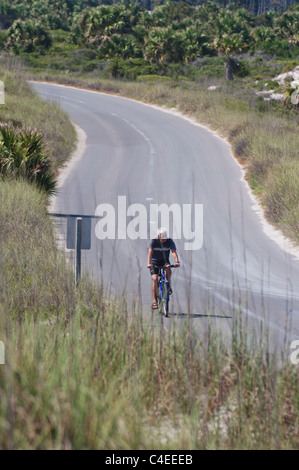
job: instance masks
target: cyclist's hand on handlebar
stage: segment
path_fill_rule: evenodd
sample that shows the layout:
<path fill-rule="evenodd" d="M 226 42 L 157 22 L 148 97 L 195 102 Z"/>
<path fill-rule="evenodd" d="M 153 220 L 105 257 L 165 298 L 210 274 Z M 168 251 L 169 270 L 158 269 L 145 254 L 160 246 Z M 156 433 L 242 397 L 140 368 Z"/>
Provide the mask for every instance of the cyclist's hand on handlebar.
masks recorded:
<path fill-rule="evenodd" d="M 152 264 L 148 264 L 147 267 L 147 268 L 151 268 L 153 265 Z"/>
<path fill-rule="evenodd" d="M 174 267 L 176 268 L 180 266 L 180 262 L 175 262 Z"/>

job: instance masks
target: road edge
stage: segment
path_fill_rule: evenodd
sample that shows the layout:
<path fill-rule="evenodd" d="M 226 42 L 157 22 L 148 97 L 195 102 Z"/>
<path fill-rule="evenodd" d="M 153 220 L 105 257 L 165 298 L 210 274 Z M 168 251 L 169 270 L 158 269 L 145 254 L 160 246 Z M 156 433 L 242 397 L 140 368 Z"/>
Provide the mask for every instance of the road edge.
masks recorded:
<path fill-rule="evenodd" d="M 48 207 L 49 212 L 56 212 L 56 206 L 57 198 L 59 191 L 63 185 L 70 173 L 75 164 L 81 159 L 83 155 L 86 148 L 86 144 L 87 136 L 84 130 L 72 121 L 71 122 L 75 129 L 77 138 L 77 143 L 76 148 L 73 152 L 70 157 L 64 165 L 58 170 L 58 174 L 56 187 L 57 191 L 50 199 Z"/>
<path fill-rule="evenodd" d="M 244 183 L 252 203 L 252 209 L 256 214 L 262 226 L 264 234 L 273 241 L 285 252 L 293 256 L 299 262 L 299 249 L 292 240 L 286 237 L 279 229 L 274 226 L 266 219 L 263 207 L 258 199 L 254 194 L 246 178 L 246 171 L 233 152 L 232 146 L 228 140 L 218 132 L 201 123 L 180 111 L 176 108 L 172 109 L 165 106 L 154 105 L 146 102 L 119 94 L 70 85 L 65 85 L 55 82 L 33 80 L 29 80 L 32 82 L 40 83 L 74 89 L 82 90 L 87 92 L 113 96 L 117 98 L 121 98 L 137 102 L 146 106 L 152 107 L 167 113 L 174 114 L 183 119 L 187 120 L 194 125 L 201 127 L 208 131 L 223 141 L 229 146 L 231 156 L 239 167 L 241 172 L 241 176 L 240 180 Z M 78 138 L 78 143 L 77 148 L 65 167 L 62 167 L 61 172 L 58 178 L 58 189 L 64 182 L 74 164 L 80 159 L 84 152 L 86 140 L 86 134 L 80 127 L 73 123 L 76 129 Z M 50 208 L 54 208 L 52 200 Z M 54 196 L 54 204 L 56 199 Z M 84 133 L 85 137 L 81 134 Z"/>

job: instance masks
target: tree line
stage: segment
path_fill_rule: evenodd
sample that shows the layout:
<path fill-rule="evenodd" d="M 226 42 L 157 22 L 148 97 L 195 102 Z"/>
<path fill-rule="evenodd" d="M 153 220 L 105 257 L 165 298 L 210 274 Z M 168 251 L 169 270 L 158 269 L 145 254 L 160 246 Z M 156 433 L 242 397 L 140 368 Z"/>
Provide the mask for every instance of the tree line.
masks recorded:
<path fill-rule="evenodd" d="M 14 20 L 19 19 L 23 20 L 29 17 L 34 17 L 38 18 L 45 17 L 50 21 L 52 27 L 61 27 L 66 26 L 70 17 L 75 13 L 82 11 L 87 8 L 93 8 L 102 5 L 108 5 L 125 4 L 130 2 L 123 0 L 25 0 L 0 0 L 0 29 L 5 28 L 10 26 Z M 213 3 L 225 8 L 229 5 L 233 5 L 238 8 L 244 8 L 254 15 L 259 15 L 268 11 L 283 11 L 287 9 L 299 0 L 218 0 Z M 157 6 L 165 4 L 168 0 L 132 0 L 132 2 L 143 7 L 151 12 Z M 184 0 L 183 3 L 190 6 L 205 6 L 210 0 Z M 172 3 L 180 3 L 182 0 L 174 1 Z"/>
<path fill-rule="evenodd" d="M 110 69 L 116 76 L 119 72 L 119 60 L 140 60 L 150 73 L 167 64 L 187 64 L 203 56 L 222 55 L 226 57 L 227 78 L 231 80 L 235 64 L 233 56 L 237 54 L 259 50 L 269 54 L 296 58 L 299 54 L 299 5 L 294 5 L 284 11 L 269 10 L 257 16 L 250 12 L 250 7 L 262 6 L 256 0 L 232 2 L 221 1 L 217 2 L 169 1 L 156 5 L 151 12 L 141 3 L 119 2 L 113 5 L 101 4 L 96 0 L 30 0 L 26 2 L 0 0 L 0 22 L 11 22 L 6 32 L 5 47 L 15 53 L 28 53 L 36 51 L 41 53 L 50 48 L 53 42 L 52 32 L 56 30 L 64 30 L 68 33 L 67 40 L 81 48 L 89 48 L 96 52 L 97 60 L 111 60 Z M 264 0 L 263 8 L 269 7 L 271 0 Z M 285 6 L 293 0 L 283 0 Z"/>

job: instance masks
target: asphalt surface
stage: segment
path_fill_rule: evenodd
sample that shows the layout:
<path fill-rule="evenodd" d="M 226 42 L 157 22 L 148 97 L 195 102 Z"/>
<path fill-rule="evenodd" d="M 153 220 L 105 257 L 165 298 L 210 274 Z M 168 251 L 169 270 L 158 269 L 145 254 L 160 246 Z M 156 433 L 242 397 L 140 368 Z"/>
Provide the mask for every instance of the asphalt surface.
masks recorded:
<path fill-rule="evenodd" d="M 187 204 L 194 211 L 195 205 L 203 208 L 203 242 L 200 249 L 186 250 L 186 238 L 175 239 L 182 267 L 173 272 L 173 294 L 171 303 L 169 324 L 187 319 L 198 334 L 204 334 L 211 322 L 221 331 L 232 332 L 240 321 L 255 332 L 255 339 L 268 341 L 272 350 L 289 349 L 292 340 L 299 339 L 299 260 L 282 249 L 264 233 L 263 227 L 253 207 L 240 167 L 232 156 L 228 144 L 204 128 L 178 116 L 125 98 L 43 83 L 33 83 L 33 87 L 43 98 L 59 104 L 86 133 L 87 139 L 84 155 L 72 168 L 56 199 L 56 212 L 70 214 L 95 215 L 97 206 L 108 203 L 114 208 L 116 216 L 116 236 L 114 240 L 99 240 L 95 235 L 96 220 L 92 220 L 91 249 L 83 252 L 82 264 L 84 269 L 92 272 L 96 279 L 103 279 L 106 286 L 111 292 L 126 292 L 130 299 L 136 300 L 150 318 L 151 306 L 151 282 L 147 266 L 147 239 L 132 240 L 128 237 L 121 239 L 117 236 L 119 207 L 119 196 L 126 196 L 126 205 L 139 204 L 145 208 L 147 216 L 147 238 L 151 225 L 150 207 L 154 204 L 178 204 L 182 215 Z M 200 244 L 199 214 L 196 221 L 197 238 Z M 133 219 L 127 216 L 127 224 Z M 195 221 L 193 211 L 193 230 Z"/>

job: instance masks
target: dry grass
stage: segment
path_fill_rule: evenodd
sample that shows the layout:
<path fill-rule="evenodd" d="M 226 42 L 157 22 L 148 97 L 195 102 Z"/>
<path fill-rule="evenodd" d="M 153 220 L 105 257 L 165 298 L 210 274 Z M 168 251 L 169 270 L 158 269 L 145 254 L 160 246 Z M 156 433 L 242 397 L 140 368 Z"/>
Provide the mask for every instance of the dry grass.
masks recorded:
<path fill-rule="evenodd" d="M 75 288 L 74 276 L 56 247 L 51 222 L 46 213 L 46 198 L 34 188 L 23 182 L 0 182 L 0 253 L 1 259 L 0 288 L 0 333 L 6 349 L 6 365 L 0 367 L 0 449 L 210 449 L 297 449 L 299 435 L 298 417 L 299 369 L 286 362 L 272 358 L 262 344 L 251 348 L 249 334 L 237 326 L 232 332 L 232 340 L 228 343 L 211 328 L 209 334 L 203 337 L 193 334 L 190 319 L 180 328 L 175 322 L 167 333 L 162 327 L 154 327 L 138 308 L 129 306 L 125 298 L 112 299 L 87 278 L 83 278 L 79 288 Z"/>

